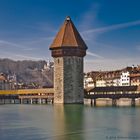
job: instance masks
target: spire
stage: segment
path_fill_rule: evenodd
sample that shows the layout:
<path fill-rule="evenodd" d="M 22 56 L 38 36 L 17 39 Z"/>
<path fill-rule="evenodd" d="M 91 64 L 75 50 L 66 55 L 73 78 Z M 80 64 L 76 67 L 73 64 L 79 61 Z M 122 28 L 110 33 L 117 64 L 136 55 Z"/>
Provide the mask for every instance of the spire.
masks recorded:
<path fill-rule="evenodd" d="M 69 21 L 71 20 L 69 15 L 68 17 L 67 15 L 66 20 Z"/>
<path fill-rule="evenodd" d="M 70 17 L 68 15 L 65 20 L 63 25 L 61 27 L 54 40 L 50 47 L 50 49 L 61 48 L 61 47 L 65 48 L 64 47 L 68 48 L 69 47 L 76 48 L 80 48 L 86 50 L 87 48 L 86 44 L 85 43 L 77 30 L 72 21 Z"/>

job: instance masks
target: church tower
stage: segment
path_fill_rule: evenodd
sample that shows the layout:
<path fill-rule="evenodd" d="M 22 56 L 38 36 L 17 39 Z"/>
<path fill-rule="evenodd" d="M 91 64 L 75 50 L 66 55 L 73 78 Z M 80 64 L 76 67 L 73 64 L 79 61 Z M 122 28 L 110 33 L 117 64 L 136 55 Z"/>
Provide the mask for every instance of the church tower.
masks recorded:
<path fill-rule="evenodd" d="M 51 52 L 54 59 L 54 103 L 83 103 L 84 96 L 83 81 L 83 58 L 86 54 L 87 47 L 73 23 L 69 16 L 67 17 L 64 22 L 64 23 L 57 34 L 53 42 L 50 47 Z"/>

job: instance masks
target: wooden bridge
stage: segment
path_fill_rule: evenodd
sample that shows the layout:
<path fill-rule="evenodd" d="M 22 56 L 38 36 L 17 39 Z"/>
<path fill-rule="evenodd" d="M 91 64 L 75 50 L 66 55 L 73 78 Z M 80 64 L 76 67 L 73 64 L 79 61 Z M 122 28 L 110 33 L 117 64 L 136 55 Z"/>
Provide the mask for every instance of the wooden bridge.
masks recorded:
<path fill-rule="evenodd" d="M 25 103 L 30 104 L 34 103 L 38 104 L 38 103 L 40 104 L 49 102 L 53 102 L 54 94 L 54 89 L 52 88 L 45 88 L 41 89 L 27 89 L 11 90 L 0 90 L 0 102 L 1 104 L 10 103 Z"/>
<path fill-rule="evenodd" d="M 45 88 L 41 89 L 28 89 L 10 90 L 0 90 L 0 104 L 9 103 L 25 103 L 34 104 L 32 103 L 40 104 L 44 103 L 51 102 L 53 103 L 54 95 L 54 89 L 52 88 Z M 135 104 L 135 100 L 138 99 L 140 99 L 140 87 L 138 86 L 127 86 L 123 87 L 95 87 L 91 89 L 85 89 L 85 93 L 84 98 L 87 99 L 91 100 L 91 104 L 92 104 L 93 100 L 95 105 L 98 100 L 98 99 L 102 99 L 108 101 L 108 99 L 111 99 L 112 103 L 112 104 L 116 104 L 117 100 L 122 99 L 130 99 L 132 100 L 132 104 Z M 140 105 L 140 100 L 139 103 Z"/>
<path fill-rule="evenodd" d="M 91 89 L 87 89 L 85 92 L 85 96 L 83 97 L 88 100 L 89 98 L 91 106 L 93 103 L 95 107 L 98 104 L 96 103 L 101 104 L 106 104 L 116 106 L 118 103 L 118 105 L 122 103 L 122 101 L 125 106 L 125 103 L 130 105 L 135 106 L 136 104 L 140 106 L 140 87 L 138 86 L 119 86 L 117 87 L 95 87 Z"/>
<path fill-rule="evenodd" d="M 138 86 L 115 86 L 117 87 L 113 86 L 111 87 L 96 87 L 88 89 L 85 92 L 85 98 L 90 98 L 94 99 L 101 98 L 139 98 L 140 96 L 140 87 Z"/>

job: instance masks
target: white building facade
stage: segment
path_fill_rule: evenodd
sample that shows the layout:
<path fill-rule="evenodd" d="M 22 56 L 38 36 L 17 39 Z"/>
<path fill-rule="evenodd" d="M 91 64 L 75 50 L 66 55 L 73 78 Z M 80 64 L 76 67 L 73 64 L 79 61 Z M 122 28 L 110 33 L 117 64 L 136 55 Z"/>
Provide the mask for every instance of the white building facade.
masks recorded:
<path fill-rule="evenodd" d="M 84 77 L 84 88 L 91 88 L 95 86 L 94 83 L 93 79 L 91 79 L 93 78 L 86 75 Z"/>
<path fill-rule="evenodd" d="M 130 86 L 130 73 L 127 71 L 124 72 L 123 71 L 120 77 L 120 84 L 118 85 L 123 86 Z"/>
<path fill-rule="evenodd" d="M 101 80 L 97 80 L 96 83 L 96 87 L 105 87 L 106 85 L 106 81 L 102 79 Z"/>

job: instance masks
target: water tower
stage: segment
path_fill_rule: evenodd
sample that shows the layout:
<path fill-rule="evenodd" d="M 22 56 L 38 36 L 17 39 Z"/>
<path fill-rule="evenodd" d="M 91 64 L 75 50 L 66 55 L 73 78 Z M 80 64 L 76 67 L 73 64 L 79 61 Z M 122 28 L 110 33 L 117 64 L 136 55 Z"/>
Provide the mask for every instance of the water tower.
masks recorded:
<path fill-rule="evenodd" d="M 83 58 L 86 54 L 87 47 L 73 23 L 69 16 L 67 17 L 64 22 L 64 23 L 57 34 L 53 42 L 50 47 L 51 52 L 52 56 L 54 59 L 54 103 L 83 103 L 84 96 L 83 79 Z"/>

